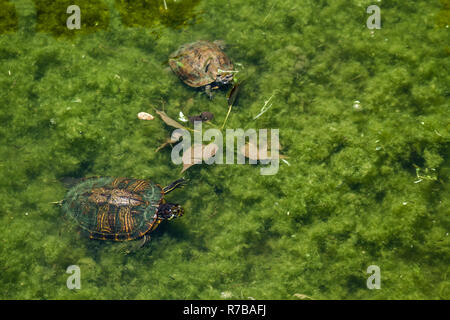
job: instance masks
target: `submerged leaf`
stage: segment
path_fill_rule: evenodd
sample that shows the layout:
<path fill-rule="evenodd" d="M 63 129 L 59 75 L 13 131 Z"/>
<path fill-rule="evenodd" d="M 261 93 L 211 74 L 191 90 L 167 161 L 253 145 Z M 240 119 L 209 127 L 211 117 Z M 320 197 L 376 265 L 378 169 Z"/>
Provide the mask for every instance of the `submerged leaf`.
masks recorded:
<path fill-rule="evenodd" d="M 267 151 L 265 155 L 262 155 L 262 150 L 258 150 L 257 146 L 249 142 L 242 146 L 240 152 L 247 158 L 251 160 L 264 160 L 275 159 L 275 157 L 271 155 L 271 151 L 266 149 Z M 285 159 L 289 157 L 279 154 L 278 157 L 280 159 Z"/>
<path fill-rule="evenodd" d="M 241 147 L 241 152 L 245 157 L 250 159 L 253 160 L 258 160 L 259 158 L 258 149 L 255 145 L 250 143 L 246 143 L 245 145 Z"/>
<path fill-rule="evenodd" d="M 157 152 L 168 145 L 171 144 L 178 142 L 180 138 L 183 135 L 180 133 L 176 132 L 175 131 L 174 136 L 177 139 L 173 139 L 169 138 L 154 151 Z"/>
<path fill-rule="evenodd" d="M 228 106 L 230 106 L 234 105 L 234 101 L 235 102 L 239 92 L 240 91 L 242 82 L 239 82 L 235 84 L 229 92 L 227 96 Z"/>
<path fill-rule="evenodd" d="M 297 293 L 293 295 L 298 298 L 303 300 L 306 299 L 314 300 L 313 298 L 304 294 L 300 294 Z"/>
<path fill-rule="evenodd" d="M 207 145 L 200 145 L 198 144 L 191 147 L 184 153 L 182 157 L 183 167 L 182 171 L 180 173 L 184 172 L 193 165 L 202 163 L 202 159 L 206 161 L 212 158 L 217 153 L 218 147 L 215 143 L 211 143 Z"/>
<path fill-rule="evenodd" d="M 165 147 L 170 144 L 177 142 L 178 141 L 171 140 L 170 138 L 168 139 L 155 150 L 155 152 L 159 152 L 159 150 L 163 149 Z"/>
<path fill-rule="evenodd" d="M 205 162 L 214 157 L 218 150 L 219 149 L 218 145 L 214 143 L 211 143 L 207 145 L 203 145 L 203 159 Z"/>
<path fill-rule="evenodd" d="M 177 128 L 182 129 L 184 129 L 184 127 L 179 123 L 171 118 L 163 111 L 155 110 L 156 112 L 167 125 Z"/>
<path fill-rule="evenodd" d="M 195 146 L 189 148 L 186 152 L 184 152 L 182 157 L 183 167 L 181 173 L 182 173 L 195 164 L 197 164 L 201 163 L 202 159 L 202 154 L 199 154 L 201 150 L 202 152 L 203 147 L 202 145 L 193 145 Z M 201 147 L 202 149 L 198 149 Z"/>

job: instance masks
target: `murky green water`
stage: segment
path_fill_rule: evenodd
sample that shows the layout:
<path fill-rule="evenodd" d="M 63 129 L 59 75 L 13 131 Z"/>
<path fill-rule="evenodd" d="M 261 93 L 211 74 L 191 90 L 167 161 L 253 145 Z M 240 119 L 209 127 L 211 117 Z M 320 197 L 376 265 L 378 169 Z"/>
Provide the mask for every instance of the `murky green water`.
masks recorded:
<path fill-rule="evenodd" d="M 9 299 L 300 299 L 302 294 L 315 299 L 449 299 L 449 145 L 450 133 L 448 89 L 449 49 L 448 45 L 449 1 L 379 1 L 245 0 L 87 1 L 10 1 L 0 0 L 0 191 L 0 298 Z M 172 164 L 170 147 L 155 151 L 173 131 L 158 118 L 154 109 L 163 109 L 176 120 L 180 111 L 191 116 L 207 110 L 215 114 L 213 124 L 220 126 L 227 113 L 226 91 L 217 92 L 212 102 L 200 91 L 187 87 L 168 69 L 167 58 L 179 45 L 201 39 L 226 41 L 226 52 L 239 69 L 238 78 L 245 80 L 226 128 L 279 129 L 282 154 L 288 157 L 275 175 L 260 176 L 261 165 L 195 165 L 180 175 L 181 165 Z M 124 255 L 122 243 L 93 241 L 84 237 L 53 202 L 61 200 L 67 191 L 59 179 L 94 175 L 150 178 L 164 185 L 183 176 L 189 180 L 189 186 L 166 197 L 183 205 L 187 213 L 181 218 L 161 225 L 152 235 L 151 243 L 134 253 Z M 81 30 L 66 30 L 66 10 L 71 3 L 81 6 Z M 375 4 L 381 8 L 381 29 L 367 29 L 367 6 Z M 78 265 L 81 272 L 81 290 L 66 288 L 68 266 Z M 381 289 L 369 290 L 366 284 L 369 265 L 380 266 Z M 152 121 L 138 120 L 136 115 L 143 110 L 156 116 Z"/>

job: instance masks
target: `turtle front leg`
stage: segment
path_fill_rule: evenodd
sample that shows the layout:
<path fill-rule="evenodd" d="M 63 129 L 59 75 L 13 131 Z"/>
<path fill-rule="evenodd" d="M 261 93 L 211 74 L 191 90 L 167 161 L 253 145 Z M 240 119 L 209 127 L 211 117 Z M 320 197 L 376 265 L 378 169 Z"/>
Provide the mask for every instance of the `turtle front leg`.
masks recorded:
<path fill-rule="evenodd" d="M 210 100 L 214 99 L 213 98 L 211 85 L 209 84 L 205 86 L 205 91 L 208 96 L 209 96 Z"/>
<path fill-rule="evenodd" d="M 149 242 L 150 242 L 151 238 L 150 235 L 146 234 L 147 235 L 144 235 L 140 243 L 140 247 L 139 245 L 140 248 L 144 247 L 145 244 Z"/>
<path fill-rule="evenodd" d="M 150 241 L 150 236 L 148 235 L 144 235 L 140 241 L 139 240 L 131 241 L 124 241 L 119 248 L 118 248 L 121 253 L 126 255 L 135 253 L 143 247 L 144 247 L 144 245 Z"/>

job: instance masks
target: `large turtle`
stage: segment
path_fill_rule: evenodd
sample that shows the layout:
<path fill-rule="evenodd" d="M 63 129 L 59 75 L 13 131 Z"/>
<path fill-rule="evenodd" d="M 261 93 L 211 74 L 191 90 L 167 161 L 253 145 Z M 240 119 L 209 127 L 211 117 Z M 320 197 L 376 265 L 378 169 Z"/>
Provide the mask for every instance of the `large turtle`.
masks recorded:
<path fill-rule="evenodd" d="M 233 80 L 233 64 L 226 54 L 222 50 L 223 46 L 220 41 L 208 42 L 210 41 L 199 41 L 182 45 L 179 49 L 170 55 L 169 60 L 169 64 L 174 73 L 186 84 L 192 87 L 204 87 L 207 94 L 212 98 L 211 89 L 216 89 L 229 83 Z"/>
<path fill-rule="evenodd" d="M 184 210 L 178 204 L 166 203 L 163 196 L 186 183 L 184 179 L 177 180 L 164 188 L 148 180 L 105 177 L 90 177 L 82 180 L 70 189 L 62 202 L 63 211 L 73 217 L 82 228 L 88 232 L 91 239 L 123 241 L 143 238 L 142 245 L 150 239 L 149 233 L 155 229 L 161 221 L 183 216 Z"/>

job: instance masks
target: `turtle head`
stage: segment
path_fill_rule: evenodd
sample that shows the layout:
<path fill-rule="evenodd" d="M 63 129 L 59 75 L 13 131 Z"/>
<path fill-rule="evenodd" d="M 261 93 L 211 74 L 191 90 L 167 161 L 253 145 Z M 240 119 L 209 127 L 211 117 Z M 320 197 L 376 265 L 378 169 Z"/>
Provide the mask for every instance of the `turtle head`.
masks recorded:
<path fill-rule="evenodd" d="M 184 214 L 184 209 L 178 204 L 166 203 L 159 205 L 158 212 L 158 216 L 160 219 L 169 220 L 180 217 Z"/>
<path fill-rule="evenodd" d="M 220 85 L 226 85 L 232 82 L 234 77 L 233 73 L 231 72 L 223 71 L 221 69 L 218 73 L 216 80 L 216 83 Z"/>

